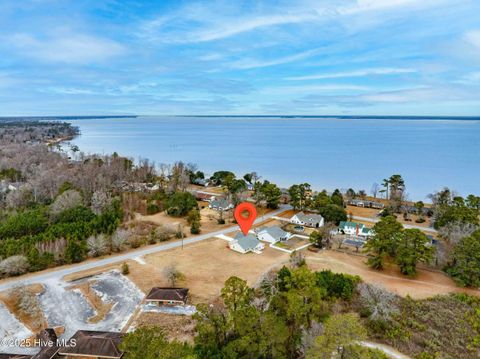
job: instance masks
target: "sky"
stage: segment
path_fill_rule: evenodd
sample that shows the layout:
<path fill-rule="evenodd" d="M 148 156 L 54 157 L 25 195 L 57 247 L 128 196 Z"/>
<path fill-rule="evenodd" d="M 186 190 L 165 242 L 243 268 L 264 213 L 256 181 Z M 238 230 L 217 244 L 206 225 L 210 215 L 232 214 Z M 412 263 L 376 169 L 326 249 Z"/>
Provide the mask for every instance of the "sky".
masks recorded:
<path fill-rule="evenodd" d="M 480 116 L 480 0 L 407 0 L 227 1 L 39 0 L 1 0 L 0 5 L 0 116 L 77 115 L 133 114 L 144 115 L 222 115 L 391 115 Z"/>

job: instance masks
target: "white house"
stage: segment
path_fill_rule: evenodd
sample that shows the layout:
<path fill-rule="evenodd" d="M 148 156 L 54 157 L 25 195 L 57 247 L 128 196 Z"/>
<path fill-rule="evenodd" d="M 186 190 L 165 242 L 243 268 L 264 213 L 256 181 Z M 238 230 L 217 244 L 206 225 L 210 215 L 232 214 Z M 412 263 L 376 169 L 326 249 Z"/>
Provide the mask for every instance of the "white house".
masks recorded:
<path fill-rule="evenodd" d="M 229 242 L 229 247 L 233 250 L 238 252 L 243 253 L 253 252 L 259 254 L 264 248 L 264 244 L 261 243 L 254 235 L 250 234 L 244 237 L 243 233 L 238 233 L 233 240 Z"/>
<path fill-rule="evenodd" d="M 362 237 L 366 238 L 371 236 L 374 234 L 372 229 L 366 227 L 364 224 L 355 222 L 343 221 L 341 221 L 339 227 L 339 233 L 353 236 Z"/>
<path fill-rule="evenodd" d="M 322 227 L 324 224 L 324 219 L 321 215 L 317 214 L 306 214 L 302 212 L 300 212 L 296 214 L 289 220 L 293 223 L 308 227 L 317 228 Z"/>
<path fill-rule="evenodd" d="M 258 229 L 256 233 L 259 240 L 271 243 L 276 243 L 280 241 L 285 241 L 289 239 L 292 235 L 292 234 L 281 229 L 281 228 L 277 226 L 273 226 L 271 227 L 263 227 Z"/>

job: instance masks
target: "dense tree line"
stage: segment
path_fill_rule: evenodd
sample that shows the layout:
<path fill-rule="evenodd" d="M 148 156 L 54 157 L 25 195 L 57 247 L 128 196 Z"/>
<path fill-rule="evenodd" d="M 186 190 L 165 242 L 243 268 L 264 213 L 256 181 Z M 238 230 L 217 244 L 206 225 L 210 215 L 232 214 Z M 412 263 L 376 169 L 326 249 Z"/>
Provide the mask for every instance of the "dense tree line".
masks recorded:
<path fill-rule="evenodd" d="M 480 197 L 473 195 L 469 195 L 465 198 L 456 194 L 448 188 L 444 189 L 429 196 L 433 203 L 434 215 L 434 227 L 439 230 L 439 233 L 443 240 L 441 256 L 439 259 L 441 263 L 456 282 L 463 286 L 480 287 Z"/>
<path fill-rule="evenodd" d="M 304 184 L 293 185 L 289 188 L 290 202 L 295 209 L 315 211 L 323 216 L 326 222 L 334 223 L 338 225 L 340 221 L 347 221 L 347 215 L 344 206 L 343 196 L 337 188 L 330 196 L 325 190 L 313 195 L 311 187 L 308 183 L 302 183 Z"/>
<path fill-rule="evenodd" d="M 387 258 L 395 261 L 399 266 L 402 273 L 406 275 L 415 275 L 417 263 L 422 262 L 429 263 L 433 257 L 433 249 L 429 239 L 423 232 L 418 229 L 404 229 L 403 225 L 393 216 L 388 216 L 383 218 L 373 226 L 374 236 L 368 240 L 365 249 L 370 255 L 368 262 L 370 266 L 376 269 L 383 269 Z"/>
<path fill-rule="evenodd" d="M 352 314 L 336 315 L 330 310 L 336 301 L 349 302 L 354 297 L 359 278 L 342 274 L 335 274 L 329 271 L 312 272 L 304 264 L 297 268 L 283 267 L 278 273 L 270 272 L 263 280 L 258 288 L 250 288 L 245 281 L 237 277 L 230 277 L 221 291 L 221 300 L 210 305 L 202 304 L 197 306 L 195 342 L 192 346 L 174 341 L 168 343 L 162 330 L 156 327 L 140 329 L 128 335 L 122 346 L 128 358 L 284 358 L 306 357 L 311 358 L 330 358 L 332 353 L 358 355 L 357 358 L 386 358 L 378 352 L 369 350 L 356 345 L 357 340 L 364 339 L 366 332 L 357 315 Z M 338 326 L 334 323 L 342 323 L 343 333 L 338 333 Z"/>
<path fill-rule="evenodd" d="M 34 208 L 25 210 L 10 216 L 4 222 L 0 223 L 0 238 L 2 238 L 0 248 L 0 258 L 4 259 L 2 263 L 12 256 L 24 256 L 28 261 L 28 267 L 21 271 L 32 270 L 32 271 L 44 269 L 54 264 L 81 262 L 88 254 L 88 246 L 87 239 L 92 236 L 96 236 L 102 233 L 109 235 L 113 234 L 122 219 L 122 211 L 118 201 L 113 201 L 101 214 L 97 215 L 89 208 L 82 205 L 64 209 L 54 215 L 50 210 L 52 206 L 44 206 L 38 205 Z M 10 269 L 6 268 L 3 274 L 11 274 Z"/>

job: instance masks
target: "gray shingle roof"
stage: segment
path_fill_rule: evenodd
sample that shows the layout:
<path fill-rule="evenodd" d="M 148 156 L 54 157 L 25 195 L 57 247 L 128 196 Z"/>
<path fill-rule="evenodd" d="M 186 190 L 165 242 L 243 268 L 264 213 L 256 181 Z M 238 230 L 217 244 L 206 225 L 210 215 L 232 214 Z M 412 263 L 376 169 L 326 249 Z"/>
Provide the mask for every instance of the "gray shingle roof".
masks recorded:
<path fill-rule="evenodd" d="M 254 235 L 250 234 L 246 236 L 243 235 L 243 233 L 239 233 L 235 236 L 235 240 L 237 240 L 239 246 L 243 248 L 246 251 L 255 249 L 260 242 L 259 241 Z"/>
<path fill-rule="evenodd" d="M 266 232 L 276 240 L 278 241 L 284 238 L 288 237 L 288 233 L 279 227 L 277 226 L 274 226 L 270 227 L 266 227 L 262 228 L 259 232 L 260 233 L 264 231 Z"/>
<path fill-rule="evenodd" d="M 308 223 L 319 223 L 321 222 L 323 218 L 321 215 L 317 214 L 306 214 L 302 212 L 301 212 L 296 215 L 301 221 Z"/>
<path fill-rule="evenodd" d="M 211 207 L 220 208 L 224 209 L 229 207 L 230 205 L 231 207 L 231 202 L 224 198 L 221 198 L 211 201 Z"/>

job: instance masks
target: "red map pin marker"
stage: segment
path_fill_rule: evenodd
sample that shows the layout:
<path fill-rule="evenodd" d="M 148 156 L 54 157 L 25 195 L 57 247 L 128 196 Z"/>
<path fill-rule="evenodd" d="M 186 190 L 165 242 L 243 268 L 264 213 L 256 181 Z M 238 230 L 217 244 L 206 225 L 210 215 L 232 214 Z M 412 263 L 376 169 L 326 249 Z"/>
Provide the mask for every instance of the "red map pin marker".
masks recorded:
<path fill-rule="evenodd" d="M 254 222 L 257 215 L 256 207 L 252 204 L 247 202 L 242 202 L 235 208 L 234 212 L 234 216 L 242 231 L 246 237 Z M 242 214 L 244 212 L 248 212 L 248 217 L 245 218 Z"/>

